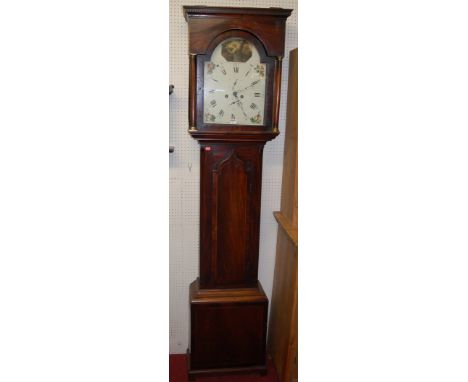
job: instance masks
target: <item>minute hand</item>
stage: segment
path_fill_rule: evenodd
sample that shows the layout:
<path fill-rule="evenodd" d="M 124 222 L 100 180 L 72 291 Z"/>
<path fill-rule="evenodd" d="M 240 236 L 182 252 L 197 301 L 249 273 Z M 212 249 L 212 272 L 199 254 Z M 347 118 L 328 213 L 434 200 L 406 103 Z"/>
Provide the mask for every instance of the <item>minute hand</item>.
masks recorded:
<path fill-rule="evenodd" d="M 236 91 L 239 92 L 244 91 L 255 85 L 261 81 L 259 80 L 257 80 L 253 82 L 248 86 L 243 89 Z"/>

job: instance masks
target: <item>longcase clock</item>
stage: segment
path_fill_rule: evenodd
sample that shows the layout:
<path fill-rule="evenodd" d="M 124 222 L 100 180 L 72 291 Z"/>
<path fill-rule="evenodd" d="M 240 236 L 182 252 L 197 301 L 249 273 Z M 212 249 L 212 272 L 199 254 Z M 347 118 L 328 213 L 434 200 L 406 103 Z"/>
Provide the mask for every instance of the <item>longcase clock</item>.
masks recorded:
<path fill-rule="evenodd" d="M 280 101 L 281 67 L 284 53 L 285 23 L 292 9 L 184 6 L 184 16 L 189 25 L 189 133 L 200 143 L 200 276 L 190 285 L 190 347 L 188 351 L 189 379 L 202 375 L 248 372 L 266 373 L 266 341 L 268 300 L 258 280 L 258 270 L 262 161 L 264 144 L 279 135 L 278 124 Z"/>

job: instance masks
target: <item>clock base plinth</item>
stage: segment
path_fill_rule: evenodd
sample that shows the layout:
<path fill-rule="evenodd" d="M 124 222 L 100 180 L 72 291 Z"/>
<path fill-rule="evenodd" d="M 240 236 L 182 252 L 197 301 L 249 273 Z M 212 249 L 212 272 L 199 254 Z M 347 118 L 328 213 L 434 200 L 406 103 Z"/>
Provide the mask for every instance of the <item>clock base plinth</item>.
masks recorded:
<path fill-rule="evenodd" d="M 188 377 L 189 381 L 195 381 L 197 377 L 222 376 L 226 375 L 247 374 L 258 374 L 265 377 L 268 373 L 267 366 L 263 365 L 247 367 L 235 367 L 215 369 L 192 369 L 190 361 L 190 353 L 187 349 L 187 361 Z"/>
<path fill-rule="evenodd" d="M 268 300 L 260 284 L 256 288 L 222 289 L 200 289 L 198 278 L 190 285 L 191 336 L 188 357 L 188 373 L 191 380 L 197 376 L 201 376 L 246 373 L 258 373 L 265 375 L 267 369 L 266 362 L 266 339 Z"/>

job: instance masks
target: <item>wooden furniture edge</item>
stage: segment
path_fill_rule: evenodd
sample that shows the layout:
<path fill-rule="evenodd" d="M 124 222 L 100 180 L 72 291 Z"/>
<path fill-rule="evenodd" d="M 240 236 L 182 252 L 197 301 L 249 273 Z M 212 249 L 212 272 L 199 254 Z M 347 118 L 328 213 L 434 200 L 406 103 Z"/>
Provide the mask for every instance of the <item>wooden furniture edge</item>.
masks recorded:
<path fill-rule="evenodd" d="M 266 376 L 268 373 L 267 358 L 264 365 L 242 366 L 227 368 L 205 369 L 191 369 L 190 352 L 187 348 L 186 354 L 186 358 L 187 366 L 189 381 L 194 381 L 198 377 L 220 376 L 224 375 L 241 374 L 251 374 L 258 373 L 262 376 Z"/>
<path fill-rule="evenodd" d="M 200 5 L 196 6 L 189 5 L 187 6 L 183 6 L 183 10 L 184 16 L 186 20 L 190 17 L 204 16 L 224 14 L 228 14 L 233 15 L 237 14 L 242 15 L 256 15 L 271 16 L 282 17 L 286 18 L 290 16 L 294 9 L 274 7 L 267 8 L 247 7 L 221 7 Z"/>
<path fill-rule="evenodd" d="M 298 230 L 293 228 L 289 221 L 288 221 L 280 211 L 274 211 L 273 214 L 280 227 L 281 227 L 288 237 L 292 242 L 297 249 L 298 246 Z"/>
<path fill-rule="evenodd" d="M 200 289 L 199 284 L 199 278 L 190 284 L 190 300 L 191 304 L 222 303 L 239 303 L 243 302 L 258 303 L 268 303 L 268 299 L 260 283 L 254 288 L 241 288 L 219 289 Z"/>

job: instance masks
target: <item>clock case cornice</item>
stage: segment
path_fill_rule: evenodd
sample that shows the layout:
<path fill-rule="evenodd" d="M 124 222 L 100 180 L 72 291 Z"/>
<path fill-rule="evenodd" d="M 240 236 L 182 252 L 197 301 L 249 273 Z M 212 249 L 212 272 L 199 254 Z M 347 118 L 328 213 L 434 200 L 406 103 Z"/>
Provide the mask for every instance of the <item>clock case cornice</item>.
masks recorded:
<path fill-rule="evenodd" d="M 257 36 L 264 46 L 268 56 L 273 57 L 284 57 L 285 25 L 287 17 L 291 14 L 292 9 L 272 8 L 253 8 L 219 7 L 184 6 L 184 16 L 188 23 L 189 27 L 189 54 L 206 54 L 209 44 L 217 35 L 228 30 L 234 30 L 238 29 L 243 30 Z"/>
<path fill-rule="evenodd" d="M 183 6 L 184 12 L 184 16 L 187 21 L 187 16 L 202 16 L 208 14 L 252 14 L 257 15 L 282 16 L 287 18 L 291 13 L 293 9 L 285 9 L 277 7 L 262 8 L 252 7 L 218 7 L 214 6 L 194 5 L 190 5 L 188 6 Z"/>
<path fill-rule="evenodd" d="M 286 19 L 291 13 L 292 9 L 272 8 L 249 8 L 227 7 L 183 6 L 184 16 L 188 23 L 189 35 L 189 126 L 188 130 L 192 137 L 200 141 L 211 142 L 222 141 L 261 141 L 265 142 L 275 138 L 279 133 L 278 125 L 279 119 L 280 95 L 282 60 L 284 53 L 285 29 Z M 204 124 L 202 120 L 203 85 L 202 81 L 203 75 L 202 65 L 214 48 L 215 44 L 224 37 L 232 36 L 237 33 L 246 36 L 254 43 L 260 44 L 263 59 L 269 63 L 268 94 L 266 98 L 266 112 L 264 126 L 254 126 Z"/>

